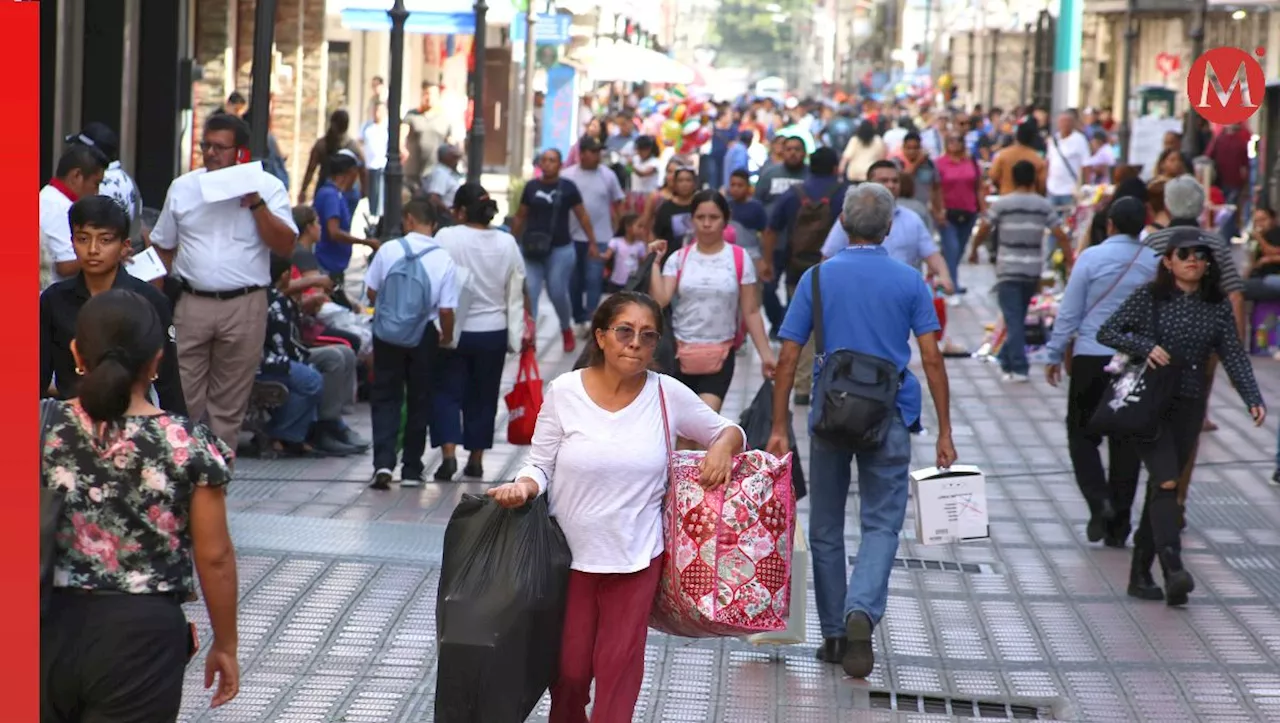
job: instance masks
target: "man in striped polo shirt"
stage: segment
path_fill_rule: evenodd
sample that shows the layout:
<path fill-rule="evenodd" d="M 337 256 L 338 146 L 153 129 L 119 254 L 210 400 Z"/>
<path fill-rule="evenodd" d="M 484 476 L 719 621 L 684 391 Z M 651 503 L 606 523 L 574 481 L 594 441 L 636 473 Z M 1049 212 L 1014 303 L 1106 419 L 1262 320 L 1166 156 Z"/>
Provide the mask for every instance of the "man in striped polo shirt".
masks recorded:
<path fill-rule="evenodd" d="M 1206 191 L 1191 175 L 1184 175 L 1166 182 L 1164 193 L 1165 205 L 1172 219 L 1168 227 L 1151 233 L 1142 239 L 1142 243 L 1150 247 L 1159 255 L 1163 256 L 1170 238 L 1178 227 L 1200 227 L 1200 217 L 1205 213 Z M 1231 303 L 1241 341 L 1247 340 L 1248 330 L 1245 310 L 1244 285 L 1234 258 L 1230 244 L 1214 231 L 1200 229 L 1201 243 L 1209 248 L 1220 273 L 1220 287 Z M 1191 474 L 1194 468 L 1198 450 L 1198 440 L 1180 478 L 1178 489 L 1178 502 L 1184 508 Z M 1217 356 L 1211 358 L 1206 370 L 1206 397 L 1210 394 L 1217 365 Z M 1217 428 L 1205 413 L 1204 431 L 1211 431 Z"/>
<path fill-rule="evenodd" d="M 1025 350 L 1026 342 L 1025 320 L 1032 298 L 1038 292 L 1044 260 L 1044 236 L 1046 231 L 1052 233 L 1067 259 L 1071 259 L 1070 243 L 1058 213 L 1049 200 L 1037 192 L 1037 168 L 1032 162 L 1023 160 L 1013 164 L 1012 173 L 1015 188 L 1013 192 L 1002 196 L 991 206 L 976 232 L 975 244 L 982 244 L 993 230 L 996 234 L 997 252 L 997 297 L 1006 328 L 1006 337 L 998 355 L 1005 382 L 1028 382 L 1029 364 Z"/>

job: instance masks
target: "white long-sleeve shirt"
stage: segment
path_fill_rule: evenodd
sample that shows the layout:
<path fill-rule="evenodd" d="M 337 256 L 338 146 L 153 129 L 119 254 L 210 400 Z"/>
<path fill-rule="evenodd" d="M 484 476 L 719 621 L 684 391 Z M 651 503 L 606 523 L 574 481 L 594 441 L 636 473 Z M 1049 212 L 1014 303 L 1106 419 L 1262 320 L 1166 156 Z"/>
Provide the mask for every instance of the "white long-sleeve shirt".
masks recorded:
<path fill-rule="evenodd" d="M 549 496 L 550 510 L 563 530 L 572 555 L 573 570 L 591 573 L 630 573 L 645 569 L 664 550 L 661 512 L 668 471 L 668 448 L 673 449 L 677 435 L 708 447 L 726 428 L 737 426 L 711 409 L 692 390 L 674 378 L 650 372 L 645 387 L 632 403 L 617 412 L 606 412 L 587 396 L 581 370 L 563 374 L 547 385 L 526 465 L 516 477 L 532 479 Z M 664 393 L 672 438 L 664 441 L 659 382 Z"/>

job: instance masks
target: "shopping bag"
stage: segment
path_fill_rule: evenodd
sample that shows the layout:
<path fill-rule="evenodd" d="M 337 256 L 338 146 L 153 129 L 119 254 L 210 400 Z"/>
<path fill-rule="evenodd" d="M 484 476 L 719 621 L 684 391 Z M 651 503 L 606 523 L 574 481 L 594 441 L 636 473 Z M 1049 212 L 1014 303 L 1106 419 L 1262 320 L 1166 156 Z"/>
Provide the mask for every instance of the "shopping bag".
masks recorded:
<path fill-rule="evenodd" d="M 780 459 L 757 449 L 736 456 L 729 482 L 709 491 L 699 485 L 699 465 L 706 452 L 677 452 L 671 456 L 670 477 L 663 513 L 666 558 L 649 624 L 658 631 L 685 637 L 732 637 L 785 630 L 789 613 L 795 517 L 795 502 L 790 479 L 790 455 Z"/>
<path fill-rule="evenodd" d="M 438 659 L 434 721 L 441 723 L 519 723 L 527 718 L 557 675 L 571 555 L 563 533 L 549 512 L 545 495 L 518 509 L 505 509 L 485 497 L 463 495 L 446 528 L 436 610 Z"/>
<path fill-rule="evenodd" d="M 1134 438 L 1149 438 L 1158 433 L 1160 423 L 1173 403 L 1181 372 L 1178 364 L 1170 364 L 1160 367 L 1149 367 L 1145 358 L 1128 365 L 1112 379 L 1109 387 L 1091 418 L 1088 428 L 1093 433 L 1111 436 Z"/>
<path fill-rule="evenodd" d="M 778 632 L 759 633 L 745 637 L 746 642 L 756 645 L 794 645 L 806 643 L 807 579 L 809 564 L 809 552 L 801 524 L 797 521 L 794 537 L 794 545 L 791 563 L 790 598 L 790 611 L 785 630 Z"/>
<path fill-rule="evenodd" d="M 774 384 L 771 380 L 765 380 L 751 403 L 740 416 L 739 424 L 745 432 L 747 448 L 765 450 L 772 432 Z M 807 495 L 807 486 L 794 432 L 792 415 L 788 411 L 788 437 L 791 456 L 791 466 L 792 484 L 795 498 L 798 502 Z"/>
<path fill-rule="evenodd" d="M 543 383 L 540 376 L 535 349 L 527 348 L 521 352 L 516 382 L 511 392 L 504 397 L 508 410 L 508 443 L 515 445 L 531 445 L 538 414 L 542 405 L 543 397 Z"/>

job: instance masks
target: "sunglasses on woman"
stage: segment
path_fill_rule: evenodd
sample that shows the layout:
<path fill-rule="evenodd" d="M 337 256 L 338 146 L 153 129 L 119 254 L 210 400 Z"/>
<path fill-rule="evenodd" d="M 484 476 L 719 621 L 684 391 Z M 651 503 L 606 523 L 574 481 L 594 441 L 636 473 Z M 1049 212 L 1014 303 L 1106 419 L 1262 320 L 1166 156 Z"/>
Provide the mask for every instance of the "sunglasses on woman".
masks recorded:
<path fill-rule="evenodd" d="M 610 327 L 605 331 L 612 331 L 615 339 L 620 344 L 624 346 L 629 346 L 636 338 L 637 332 L 633 327 L 623 325 L 622 326 Z M 645 348 L 655 348 L 660 338 L 660 334 L 654 330 L 644 330 L 639 333 L 640 345 Z"/>
<path fill-rule="evenodd" d="M 1184 247 L 1176 249 L 1174 253 L 1178 260 L 1183 261 L 1193 258 L 1198 261 L 1208 261 L 1211 255 L 1210 250 L 1206 247 Z"/>

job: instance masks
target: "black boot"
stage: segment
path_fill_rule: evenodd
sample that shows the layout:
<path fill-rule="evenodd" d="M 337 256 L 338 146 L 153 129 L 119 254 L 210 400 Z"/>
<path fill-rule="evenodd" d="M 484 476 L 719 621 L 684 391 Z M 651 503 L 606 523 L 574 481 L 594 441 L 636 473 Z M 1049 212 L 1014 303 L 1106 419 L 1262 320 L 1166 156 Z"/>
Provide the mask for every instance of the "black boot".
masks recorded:
<path fill-rule="evenodd" d="M 825 638 L 822 645 L 817 649 L 815 657 L 822 662 L 833 664 L 840 664 L 848 647 L 847 639 L 843 637 L 837 638 Z"/>
<path fill-rule="evenodd" d="M 1103 539 L 1111 522 L 1115 519 L 1116 513 L 1110 500 L 1104 500 L 1097 504 L 1088 523 L 1086 533 L 1089 542 L 1097 542 Z"/>
<path fill-rule="evenodd" d="M 1127 594 L 1132 597 L 1143 600 L 1152 601 L 1158 601 L 1164 599 L 1164 593 L 1155 582 L 1151 572 L 1151 568 L 1155 558 L 1155 552 L 1149 549 L 1135 547 L 1132 558 L 1130 575 Z"/>
<path fill-rule="evenodd" d="M 1123 549 L 1132 530 L 1131 519 L 1131 511 L 1127 510 L 1121 511 L 1117 510 L 1114 517 L 1106 526 L 1107 530 L 1103 540 L 1105 546 L 1117 549 Z"/>
<path fill-rule="evenodd" d="M 1179 551 L 1171 547 L 1166 547 L 1160 551 L 1160 557 L 1165 579 L 1165 599 L 1168 606 L 1178 606 L 1185 605 L 1188 600 L 1188 596 L 1195 588 L 1194 578 L 1183 567 Z"/>

